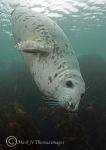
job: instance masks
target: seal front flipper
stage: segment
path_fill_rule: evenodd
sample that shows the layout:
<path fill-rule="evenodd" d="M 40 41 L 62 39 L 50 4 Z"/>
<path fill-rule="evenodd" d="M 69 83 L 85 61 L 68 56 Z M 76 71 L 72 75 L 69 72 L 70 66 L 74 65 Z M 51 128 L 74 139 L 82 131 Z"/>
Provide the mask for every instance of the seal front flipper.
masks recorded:
<path fill-rule="evenodd" d="M 50 45 L 44 44 L 46 43 L 40 44 L 34 41 L 24 41 L 22 42 L 21 42 L 17 44 L 16 43 L 16 47 L 17 49 L 26 53 L 38 53 L 49 54 L 52 48 L 52 46 Z"/>

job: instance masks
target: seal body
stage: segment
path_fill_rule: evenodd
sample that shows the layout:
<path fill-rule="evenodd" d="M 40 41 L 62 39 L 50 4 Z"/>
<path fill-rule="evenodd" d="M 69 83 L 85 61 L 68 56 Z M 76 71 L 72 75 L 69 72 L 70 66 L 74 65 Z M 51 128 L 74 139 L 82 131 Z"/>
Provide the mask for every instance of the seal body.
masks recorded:
<path fill-rule="evenodd" d="M 68 39 L 62 30 L 56 23 L 46 16 L 42 14 L 36 12 L 24 7 L 18 7 L 12 12 L 11 16 L 12 28 L 13 34 L 16 44 L 17 49 L 21 51 L 21 52 L 24 56 L 29 66 L 31 74 L 32 74 L 35 81 L 40 90 L 48 97 L 48 102 L 53 105 L 60 105 L 64 107 L 68 110 L 76 110 L 78 107 L 81 97 L 84 95 L 85 91 L 85 84 L 83 79 L 81 75 L 79 65 L 73 49 L 72 48 Z"/>

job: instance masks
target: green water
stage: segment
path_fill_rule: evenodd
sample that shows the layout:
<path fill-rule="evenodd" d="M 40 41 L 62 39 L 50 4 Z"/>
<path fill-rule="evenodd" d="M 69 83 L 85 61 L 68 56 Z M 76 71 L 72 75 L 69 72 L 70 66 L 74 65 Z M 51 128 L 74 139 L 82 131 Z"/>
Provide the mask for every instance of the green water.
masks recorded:
<path fill-rule="evenodd" d="M 12 3 L 12 0 L 0 0 L 0 41 L 1 57 L 9 57 L 10 55 L 10 61 L 11 59 L 11 55 L 15 57 L 16 57 L 17 53 L 15 54 L 14 50 L 15 51 L 13 39 L 11 31 L 10 14 L 13 9 L 18 5 L 27 6 L 37 11 L 45 14 L 50 17 L 57 22 L 64 31 L 70 40 L 71 43 L 77 54 L 95 53 L 99 53 L 101 55 L 105 57 L 106 53 L 106 41 L 105 43 L 106 36 L 105 31 L 106 33 L 106 1 L 104 0 L 75 0 L 77 1 L 69 0 L 65 0 L 61 1 L 59 0 L 56 2 L 52 0 L 40 0 L 35 2 L 34 0 L 25 0 L 27 1 L 14 0 Z"/>
<path fill-rule="evenodd" d="M 26 6 L 38 12 L 44 13 L 46 15 L 50 17 L 61 27 L 68 37 L 78 57 L 83 55 L 90 54 L 99 55 L 106 59 L 106 40 L 105 42 L 106 36 L 106 1 L 104 0 L 75 0 L 77 1 L 69 0 L 59 0 L 55 2 L 56 1 L 50 0 L 36 0 L 38 1 L 30 0 L 22 0 L 24 1 L 17 0 L 11 1 L 13 0 L 0 0 L 0 62 L 2 62 L 2 64 L 0 67 L 2 71 L 6 69 L 7 68 L 8 70 L 12 63 L 14 64 L 17 61 L 21 62 L 24 66 L 24 62 L 22 57 L 20 53 L 16 50 L 14 41 L 11 29 L 11 15 L 10 15 L 16 6 Z M 1 66 L 4 65 L 5 67 Z"/>

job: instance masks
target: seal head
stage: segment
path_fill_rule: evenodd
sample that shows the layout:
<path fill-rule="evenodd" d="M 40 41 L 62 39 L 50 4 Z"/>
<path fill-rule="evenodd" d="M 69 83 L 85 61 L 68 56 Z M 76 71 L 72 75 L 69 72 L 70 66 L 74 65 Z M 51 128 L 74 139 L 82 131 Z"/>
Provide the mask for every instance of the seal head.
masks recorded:
<path fill-rule="evenodd" d="M 81 75 L 79 65 L 73 49 L 68 39 L 62 30 L 56 23 L 46 16 L 42 14 L 36 12 L 24 7 L 18 7 L 12 12 L 12 16 L 11 18 L 13 35 L 15 40 L 17 49 L 21 52 L 29 66 L 30 70 L 31 73 L 36 83 L 39 88 L 48 98 L 46 99 L 49 104 L 52 105 L 60 105 L 70 111 L 72 111 L 77 110 L 79 103 L 85 92 L 85 84 L 83 79 Z"/>

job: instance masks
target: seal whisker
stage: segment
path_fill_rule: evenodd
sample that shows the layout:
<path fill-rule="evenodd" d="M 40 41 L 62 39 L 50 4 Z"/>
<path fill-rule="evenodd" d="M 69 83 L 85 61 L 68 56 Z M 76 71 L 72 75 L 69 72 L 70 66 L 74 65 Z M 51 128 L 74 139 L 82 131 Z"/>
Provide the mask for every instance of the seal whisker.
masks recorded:
<path fill-rule="evenodd" d="M 55 106 L 59 104 L 55 103 L 49 102 L 51 103 L 47 102 L 48 105 L 54 106 L 55 104 Z"/>
<path fill-rule="evenodd" d="M 45 101 L 47 102 L 45 103 L 52 104 L 58 105 L 58 101 L 54 99 L 50 99 Z"/>
<path fill-rule="evenodd" d="M 58 103 L 58 102 L 55 98 L 46 96 L 43 96 L 43 97 L 46 101 L 47 102 L 51 102 Z"/>
<path fill-rule="evenodd" d="M 54 99 L 49 99 L 45 101 L 48 102 L 58 103 L 58 101 Z"/>
<path fill-rule="evenodd" d="M 44 96 L 43 98 L 44 98 L 46 103 L 49 105 L 58 105 L 58 101 L 56 100 L 54 99 L 56 98 Z"/>
<path fill-rule="evenodd" d="M 87 93 L 90 87 L 89 86 L 84 90 L 87 91 Z"/>
<path fill-rule="evenodd" d="M 58 101 L 52 98 L 47 99 L 45 100 L 48 101 L 48 102 L 52 100 L 52 102 L 58 102 Z"/>
<path fill-rule="evenodd" d="M 45 102 L 49 104 L 50 103 L 55 104 L 59 104 L 57 102 L 53 102 L 51 99 L 51 101 L 47 101 Z"/>
<path fill-rule="evenodd" d="M 57 103 L 47 102 L 45 103 L 49 104 L 58 105 Z"/>
<path fill-rule="evenodd" d="M 88 86 L 85 90 L 87 91 L 90 87 Z"/>

